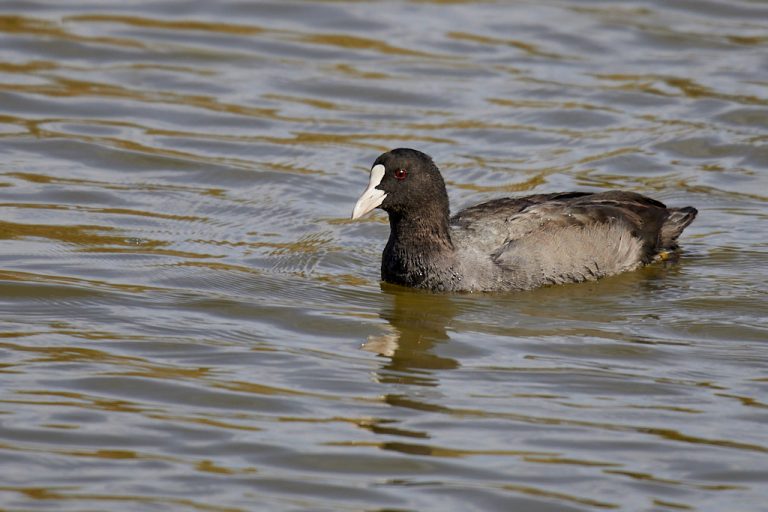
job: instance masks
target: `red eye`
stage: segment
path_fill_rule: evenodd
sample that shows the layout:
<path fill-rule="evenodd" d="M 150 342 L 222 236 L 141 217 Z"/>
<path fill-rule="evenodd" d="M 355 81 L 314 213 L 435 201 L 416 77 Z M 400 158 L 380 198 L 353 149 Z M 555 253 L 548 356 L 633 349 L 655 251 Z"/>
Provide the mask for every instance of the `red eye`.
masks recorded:
<path fill-rule="evenodd" d="M 398 180 L 403 180 L 407 177 L 407 173 L 406 169 L 399 169 L 394 172 L 394 177 Z"/>

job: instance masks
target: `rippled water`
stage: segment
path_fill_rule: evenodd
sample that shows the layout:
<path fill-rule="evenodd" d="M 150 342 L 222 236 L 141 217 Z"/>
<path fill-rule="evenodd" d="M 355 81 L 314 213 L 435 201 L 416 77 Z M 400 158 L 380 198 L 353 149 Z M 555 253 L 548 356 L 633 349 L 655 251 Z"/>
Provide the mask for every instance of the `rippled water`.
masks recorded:
<path fill-rule="evenodd" d="M 213 511 L 288 510 L 765 511 L 768 490 L 768 3 L 748 0 L 666 1 L 375 2 L 107 1 L 6 0 L 0 4 L 0 503 L 3 510 L 186 510 Z M 389 228 L 382 213 L 356 223 L 347 219 L 376 155 L 398 145 L 431 153 L 447 178 L 453 209 L 514 193 L 622 188 L 646 193 L 675 206 L 694 205 L 700 216 L 683 236 L 684 258 L 602 281 L 507 295 L 428 295 L 379 284 L 379 259 Z"/>

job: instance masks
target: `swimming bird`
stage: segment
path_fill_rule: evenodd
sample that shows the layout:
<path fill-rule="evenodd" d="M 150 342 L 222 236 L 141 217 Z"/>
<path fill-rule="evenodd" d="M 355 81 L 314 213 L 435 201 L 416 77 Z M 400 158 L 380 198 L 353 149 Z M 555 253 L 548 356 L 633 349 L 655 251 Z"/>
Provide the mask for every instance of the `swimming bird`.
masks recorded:
<path fill-rule="evenodd" d="M 382 208 L 389 215 L 390 235 L 382 254 L 381 277 L 385 282 L 434 291 L 478 292 L 483 291 L 521 291 L 549 285 L 589 281 L 631 270 L 665 257 L 678 249 L 677 238 L 698 214 L 694 207 L 668 208 L 661 202 L 634 192 L 623 191 L 550 193 L 496 199 L 469 207 L 450 217 L 447 191 L 442 175 L 430 156 L 414 149 L 398 148 L 382 154 L 373 162 L 367 187 L 354 206 L 352 219 L 357 219 L 376 208 Z"/>

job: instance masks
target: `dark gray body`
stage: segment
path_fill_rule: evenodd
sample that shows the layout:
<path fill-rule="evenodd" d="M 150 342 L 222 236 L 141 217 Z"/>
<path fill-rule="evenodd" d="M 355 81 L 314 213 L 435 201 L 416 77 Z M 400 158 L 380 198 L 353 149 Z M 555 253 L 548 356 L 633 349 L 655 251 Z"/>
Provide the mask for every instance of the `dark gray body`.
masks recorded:
<path fill-rule="evenodd" d="M 677 238 L 697 214 L 694 208 L 671 209 L 659 202 L 636 193 L 613 191 L 596 194 L 582 193 L 545 194 L 518 198 L 504 198 L 473 206 L 451 217 L 446 234 L 425 219 L 410 219 L 407 226 L 402 219 L 393 228 L 382 258 L 382 279 L 397 284 L 440 291 L 490 291 L 527 290 L 546 285 L 589 281 L 635 269 L 654 260 L 660 252 L 677 250 Z M 408 237 L 397 236 L 406 229 Z"/>

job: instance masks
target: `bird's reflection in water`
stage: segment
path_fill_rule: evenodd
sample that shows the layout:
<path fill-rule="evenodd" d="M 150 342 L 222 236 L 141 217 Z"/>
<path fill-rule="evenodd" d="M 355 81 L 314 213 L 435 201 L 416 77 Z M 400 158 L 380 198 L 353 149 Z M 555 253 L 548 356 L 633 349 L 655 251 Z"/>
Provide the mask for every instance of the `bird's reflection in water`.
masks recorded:
<path fill-rule="evenodd" d="M 377 373 L 379 382 L 437 386 L 437 380 L 433 375 L 434 370 L 454 369 L 459 367 L 459 362 L 453 358 L 437 355 L 434 350 L 436 346 L 450 339 L 446 328 L 457 314 L 459 309 L 457 299 L 450 296 L 410 290 L 405 288 L 382 283 L 382 292 L 391 299 L 390 305 L 382 309 L 380 315 L 389 322 L 390 333 L 370 336 L 361 348 L 388 358 Z"/>

